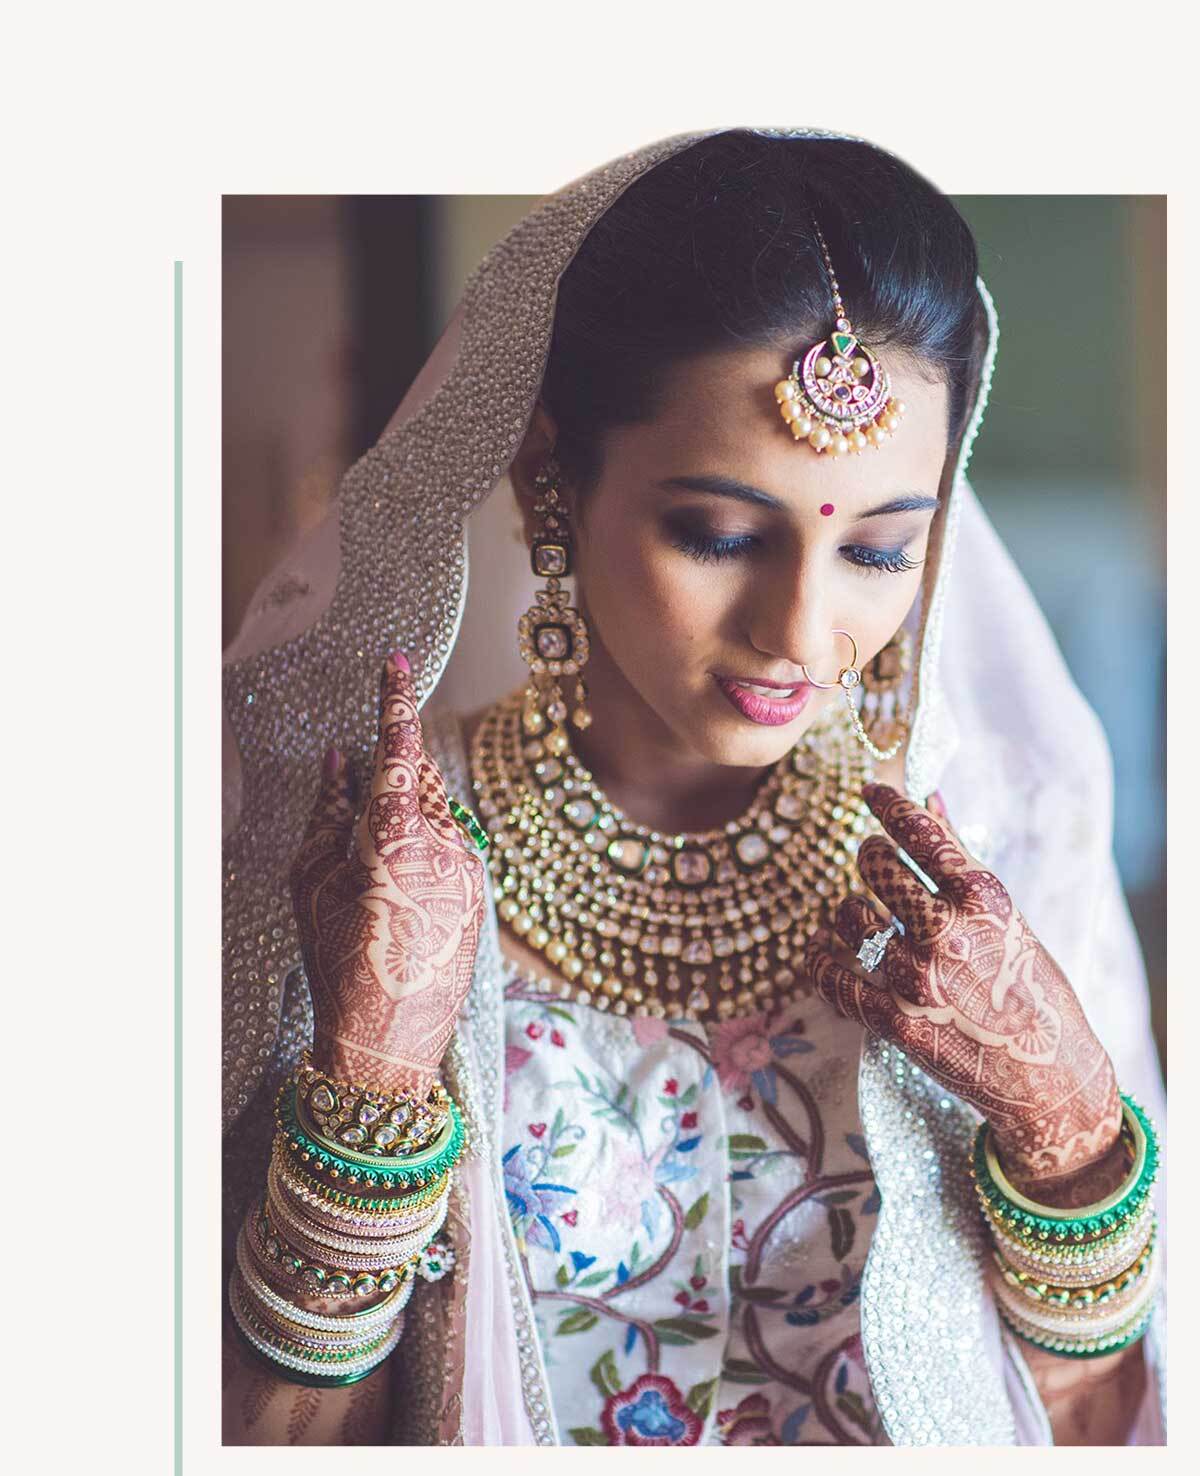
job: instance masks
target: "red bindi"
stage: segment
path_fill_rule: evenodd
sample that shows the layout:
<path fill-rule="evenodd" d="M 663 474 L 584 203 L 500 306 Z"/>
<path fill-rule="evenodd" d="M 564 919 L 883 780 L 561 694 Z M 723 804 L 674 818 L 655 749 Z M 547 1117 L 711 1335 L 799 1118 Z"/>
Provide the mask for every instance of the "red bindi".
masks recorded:
<path fill-rule="evenodd" d="M 835 510 L 834 505 L 830 503 L 826 503 L 821 506 L 820 511 L 822 515 L 827 517 L 832 515 Z"/>

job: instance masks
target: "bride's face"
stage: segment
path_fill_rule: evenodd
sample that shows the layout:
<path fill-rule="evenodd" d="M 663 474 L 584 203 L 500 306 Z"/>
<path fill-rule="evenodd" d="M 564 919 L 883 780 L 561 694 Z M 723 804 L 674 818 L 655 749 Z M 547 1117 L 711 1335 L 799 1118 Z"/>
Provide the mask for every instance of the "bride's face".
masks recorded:
<path fill-rule="evenodd" d="M 839 693 L 807 684 L 801 666 L 828 683 L 850 662 L 851 644 L 835 630 L 851 632 L 863 667 L 899 629 L 917 594 L 946 451 L 948 391 L 899 357 L 888 362 L 894 393 L 907 407 L 900 428 L 882 447 L 836 459 L 795 441 L 780 416 L 772 391 L 782 369 L 776 350 L 754 349 L 693 358 L 673 371 L 661 411 L 652 421 L 612 429 L 602 438 L 603 472 L 575 514 L 577 592 L 593 638 L 587 675 L 597 710 L 620 696 L 643 709 L 638 716 L 698 756 L 723 765 L 752 766 L 776 761 Z M 773 698 L 746 692 L 752 683 L 781 684 Z"/>

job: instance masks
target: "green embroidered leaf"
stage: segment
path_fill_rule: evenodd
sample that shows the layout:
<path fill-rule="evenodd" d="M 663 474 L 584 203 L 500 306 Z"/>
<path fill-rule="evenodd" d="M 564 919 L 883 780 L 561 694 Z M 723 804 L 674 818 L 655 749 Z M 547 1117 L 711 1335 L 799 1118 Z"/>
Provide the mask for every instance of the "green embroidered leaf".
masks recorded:
<path fill-rule="evenodd" d="M 728 1139 L 728 1146 L 731 1158 L 738 1159 L 744 1159 L 766 1150 L 767 1146 L 763 1138 L 749 1134 L 731 1134 Z"/>
<path fill-rule="evenodd" d="M 681 1106 L 690 1106 L 694 1101 L 698 1092 L 698 1084 L 693 1082 L 681 1095 L 678 1099 Z"/>
<path fill-rule="evenodd" d="M 696 1384 L 688 1391 L 685 1401 L 689 1408 L 701 1418 L 705 1418 L 709 1412 L 715 1391 L 719 1381 L 716 1377 L 709 1380 Z"/>
<path fill-rule="evenodd" d="M 571 1279 L 570 1272 L 565 1264 L 560 1264 L 557 1269 L 555 1277 L 556 1283 L 559 1287 L 565 1287 Z"/>
<path fill-rule="evenodd" d="M 559 1324 L 556 1330 L 559 1335 L 566 1335 L 586 1331 L 595 1325 L 599 1321 L 598 1314 L 586 1307 L 579 1307 L 568 1313 Z"/>
<path fill-rule="evenodd" d="M 575 1023 L 573 1015 L 568 1011 L 558 1006 L 548 1005 L 546 1008 L 547 1012 L 572 1024 Z"/>
<path fill-rule="evenodd" d="M 829 1207 L 828 1214 L 832 1253 L 836 1260 L 843 1261 L 854 1244 L 856 1225 L 854 1217 L 844 1208 Z"/>
<path fill-rule="evenodd" d="M 638 1243 L 636 1240 L 632 1245 L 628 1264 L 629 1264 L 631 1271 L 637 1266 L 641 1255 L 641 1251 Z"/>
<path fill-rule="evenodd" d="M 851 1189 L 845 1189 L 817 1196 L 818 1202 L 828 1206 L 844 1204 L 856 1199 L 859 1191 Z"/>
<path fill-rule="evenodd" d="M 837 1408 L 843 1412 L 852 1422 L 867 1433 L 871 1433 L 871 1421 L 861 1397 L 857 1393 L 847 1392 L 838 1396 L 835 1402 Z"/>
<path fill-rule="evenodd" d="M 586 1276 L 579 1279 L 575 1284 L 580 1289 L 597 1285 L 609 1277 L 612 1273 L 608 1270 L 601 1270 L 590 1273 Z"/>
<path fill-rule="evenodd" d="M 568 1143 L 555 1149 L 551 1155 L 553 1159 L 563 1158 L 574 1152 L 578 1143 Z"/>
<path fill-rule="evenodd" d="M 628 1092 L 628 1083 L 622 1083 L 614 1099 L 614 1105 L 620 1105 Z"/>
<path fill-rule="evenodd" d="M 710 1197 L 706 1191 L 689 1208 L 684 1219 L 685 1228 L 692 1230 L 696 1229 L 702 1221 L 707 1211 Z"/>
<path fill-rule="evenodd" d="M 563 1109 L 560 1106 L 556 1111 L 554 1121 L 551 1130 L 551 1137 L 556 1138 L 564 1126 L 565 1120 Z"/>
<path fill-rule="evenodd" d="M 750 1361 L 738 1359 L 728 1359 L 725 1364 L 722 1371 L 723 1377 L 730 1382 L 741 1384 L 761 1384 L 769 1381 L 769 1376 Z"/>
<path fill-rule="evenodd" d="M 671 1346 L 691 1346 L 694 1340 L 689 1337 L 672 1332 L 661 1331 L 657 1333 L 660 1343 Z"/>
<path fill-rule="evenodd" d="M 786 1295 L 784 1290 L 767 1286 L 757 1285 L 746 1286 L 743 1281 L 743 1267 L 735 1265 L 730 1268 L 729 1281 L 734 1296 L 755 1304 L 770 1305 Z"/>
<path fill-rule="evenodd" d="M 586 1446 L 609 1446 L 608 1436 L 598 1429 L 587 1427 L 576 1427 L 568 1429 L 568 1434 L 577 1445 Z"/>
<path fill-rule="evenodd" d="M 599 1358 L 590 1370 L 590 1378 L 605 1399 L 619 1391 L 622 1386 L 613 1351 L 609 1349 Z"/>
<path fill-rule="evenodd" d="M 718 1335 L 720 1329 L 705 1324 L 694 1318 L 682 1317 L 674 1317 L 655 1321 L 654 1328 L 658 1333 L 674 1333 L 690 1340 L 698 1340 L 710 1338 Z"/>

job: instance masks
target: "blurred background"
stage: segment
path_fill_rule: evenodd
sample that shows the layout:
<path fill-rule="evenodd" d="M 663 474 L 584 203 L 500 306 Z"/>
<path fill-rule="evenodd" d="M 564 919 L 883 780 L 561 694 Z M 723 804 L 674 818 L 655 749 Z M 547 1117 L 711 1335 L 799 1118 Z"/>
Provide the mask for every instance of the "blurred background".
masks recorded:
<path fill-rule="evenodd" d="M 972 483 L 1042 606 L 1078 684 L 1104 723 L 1113 752 L 1116 778 L 1115 850 L 1149 973 L 1155 1030 L 1165 1067 L 1166 1012 L 1165 593 L 1166 438 L 1165 411 L 1166 200 L 1158 196 L 954 196 L 979 241 L 982 274 L 998 306 L 1001 344 L 987 414 L 970 463 Z M 223 645 L 233 639 L 259 581 L 298 534 L 320 520 L 344 470 L 376 440 L 450 316 L 468 276 L 485 253 L 536 202 L 532 196 L 225 196 L 223 206 Z"/>

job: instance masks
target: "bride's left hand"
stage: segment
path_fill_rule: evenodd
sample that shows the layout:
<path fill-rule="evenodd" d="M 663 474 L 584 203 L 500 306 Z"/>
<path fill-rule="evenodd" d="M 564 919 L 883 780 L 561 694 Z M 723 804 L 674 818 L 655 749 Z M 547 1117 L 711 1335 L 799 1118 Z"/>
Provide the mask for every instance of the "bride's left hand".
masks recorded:
<path fill-rule="evenodd" d="M 944 821 L 886 785 L 866 785 L 863 794 L 890 839 L 873 835 L 859 848 L 858 867 L 864 882 L 905 927 L 890 939 L 880 966 L 868 975 L 853 958 L 865 938 L 889 925 L 860 893 L 845 898 L 835 918 L 839 942 L 824 931 L 812 939 L 805 958 L 817 989 L 838 1011 L 906 1051 L 927 1073 L 972 1105 L 990 1121 L 1002 1160 L 1011 1176 L 1031 1190 L 1058 1182 L 1063 1189 L 1110 1154 L 1119 1136 L 1121 1105 L 1113 1067 L 1064 974 L 1039 941 L 997 877 L 970 857 Z M 933 894 L 897 853 L 898 844 L 939 889 Z"/>

